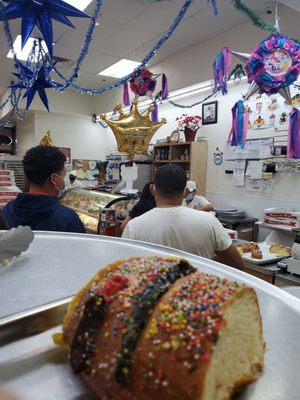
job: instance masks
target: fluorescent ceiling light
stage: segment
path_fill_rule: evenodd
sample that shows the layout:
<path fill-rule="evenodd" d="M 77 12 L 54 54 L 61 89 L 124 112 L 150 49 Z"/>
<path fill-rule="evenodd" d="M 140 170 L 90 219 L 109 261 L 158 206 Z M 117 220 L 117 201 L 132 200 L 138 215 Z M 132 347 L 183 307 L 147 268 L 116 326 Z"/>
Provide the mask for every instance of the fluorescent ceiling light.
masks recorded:
<path fill-rule="evenodd" d="M 177 100 L 186 97 L 192 96 L 201 93 L 206 92 L 214 87 L 212 80 L 208 80 L 200 83 L 170 92 L 168 99 L 163 101 L 162 103 L 168 103 L 169 100 Z M 154 102 L 150 98 L 140 102 L 139 105 L 139 110 L 141 111 Z M 229 85 L 237 84 L 240 82 L 232 80 L 231 78 L 228 82 Z M 108 119 L 114 116 L 114 112 L 105 113 Z M 127 113 L 130 109 L 130 107 L 124 107 L 123 112 Z M 241 80 L 242 83 L 247 80 L 247 77 L 242 77 Z M 100 120 L 100 116 L 97 116 L 97 120 L 101 121 Z"/>
<path fill-rule="evenodd" d="M 13 45 L 16 55 L 18 60 L 27 61 L 29 55 L 32 50 L 34 43 L 35 40 L 38 40 L 30 37 L 27 42 L 23 49 L 22 48 L 22 44 L 21 35 L 18 35 Z M 43 40 L 42 42 L 42 46 L 45 52 L 48 53 L 48 49 L 45 42 Z M 8 58 L 13 58 L 13 55 L 11 49 L 7 55 Z M 33 62 L 37 62 L 39 60 L 35 59 L 37 58 L 36 56 Z"/>
<path fill-rule="evenodd" d="M 84 11 L 92 1 L 93 0 L 63 0 L 67 3 L 82 11 Z"/>
<path fill-rule="evenodd" d="M 123 59 L 112 65 L 98 74 L 99 75 L 115 78 L 122 78 L 127 75 L 131 73 L 136 68 L 140 65 L 142 65 L 140 63 L 135 61 L 124 59 Z"/>

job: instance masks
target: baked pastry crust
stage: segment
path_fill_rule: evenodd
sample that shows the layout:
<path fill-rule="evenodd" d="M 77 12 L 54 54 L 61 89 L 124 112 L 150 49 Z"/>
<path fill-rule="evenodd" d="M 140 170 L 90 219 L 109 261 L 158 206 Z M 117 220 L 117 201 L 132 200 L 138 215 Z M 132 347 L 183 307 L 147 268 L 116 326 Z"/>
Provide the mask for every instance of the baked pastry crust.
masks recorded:
<path fill-rule="evenodd" d="M 185 261 L 173 258 L 144 257 L 125 260 L 112 264 L 99 272 L 72 301 L 64 321 L 64 338 L 70 347 L 72 367 L 92 388 L 102 400 L 182 400 L 225 400 L 242 388 L 255 380 L 257 372 L 263 368 L 264 348 L 262 325 L 257 298 L 253 289 L 210 275 L 198 272 Z M 89 321 L 88 317 L 99 310 L 105 304 L 105 312 L 101 314 L 101 326 L 95 325 L 95 318 Z M 100 295 L 98 307 L 87 309 L 87 304 Z M 180 271 L 181 275 L 174 275 L 175 271 Z M 84 351 L 88 354 L 88 358 L 84 358 Z M 161 292 L 161 297 L 154 297 Z M 141 309 L 148 312 L 140 313 Z M 146 304 L 142 303 L 147 298 Z"/>
<path fill-rule="evenodd" d="M 261 250 L 255 249 L 253 251 L 252 249 L 251 256 L 254 259 L 262 259 L 263 257 Z"/>

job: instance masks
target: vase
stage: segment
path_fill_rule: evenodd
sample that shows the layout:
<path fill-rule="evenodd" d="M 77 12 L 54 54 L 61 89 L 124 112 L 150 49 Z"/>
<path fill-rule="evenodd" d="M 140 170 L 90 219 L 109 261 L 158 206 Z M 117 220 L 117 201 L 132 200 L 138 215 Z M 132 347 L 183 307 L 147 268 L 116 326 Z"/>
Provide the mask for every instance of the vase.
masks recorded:
<path fill-rule="evenodd" d="M 192 142 L 196 139 L 195 138 L 197 131 L 187 127 L 184 128 L 184 133 L 186 142 Z"/>

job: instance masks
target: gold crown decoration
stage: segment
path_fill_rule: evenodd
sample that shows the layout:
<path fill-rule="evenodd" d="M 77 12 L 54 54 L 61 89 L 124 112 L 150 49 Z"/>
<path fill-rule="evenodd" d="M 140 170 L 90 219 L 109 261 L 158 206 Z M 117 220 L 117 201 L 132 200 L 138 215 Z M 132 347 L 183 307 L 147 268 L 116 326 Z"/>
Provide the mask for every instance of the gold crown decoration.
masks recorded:
<path fill-rule="evenodd" d="M 134 155 L 140 155 L 147 154 L 148 147 L 153 136 L 163 125 L 167 123 L 166 119 L 162 118 L 161 122 L 153 122 L 150 117 L 153 111 L 153 106 L 151 105 L 144 116 L 138 110 L 138 101 L 133 99 L 132 104 L 131 112 L 127 115 L 123 112 L 121 104 L 117 104 L 115 108 L 119 114 L 118 120 L 113 120 L 107 119 L 106 115 L 101 115 L 100 118 L 105 121 L 112 130 L 117 141 L 118 147 L 118 151 L 122 153 L 127 153 L 130 160 L 132 160 Z"/>
<path fill-rule="evenodd" d="M 52 147 L 54 146 L 51 136 L 50 131 L 47 131 L 47 132 L 42 139 L 39 144 L 41 146 Z"/>

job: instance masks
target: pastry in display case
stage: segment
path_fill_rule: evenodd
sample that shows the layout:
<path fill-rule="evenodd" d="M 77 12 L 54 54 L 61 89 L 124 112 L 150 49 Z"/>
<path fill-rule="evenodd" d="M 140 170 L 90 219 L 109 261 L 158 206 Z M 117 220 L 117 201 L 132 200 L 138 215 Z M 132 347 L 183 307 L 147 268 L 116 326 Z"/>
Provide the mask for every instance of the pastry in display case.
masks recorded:
<path fill-rule="evenodd" d="M 127 197 L 123 195 L 113 194 L 103 192 L 99 192 L 92 190 L 88 190 L 80 188 L 74 188 L 66 191 L 61 198 L 61 203 L 73 209 L 78 215 L 82 221 L 88 233 L 98 234 L 98 230 L 99 216 L 102 209 L 106 208 L 110 208 L 116 211 L 116 215 L 117 221 L 121 221 L 125 219 L 129 210 L 134 206 L 134 199 L 131 197 Z"/>

